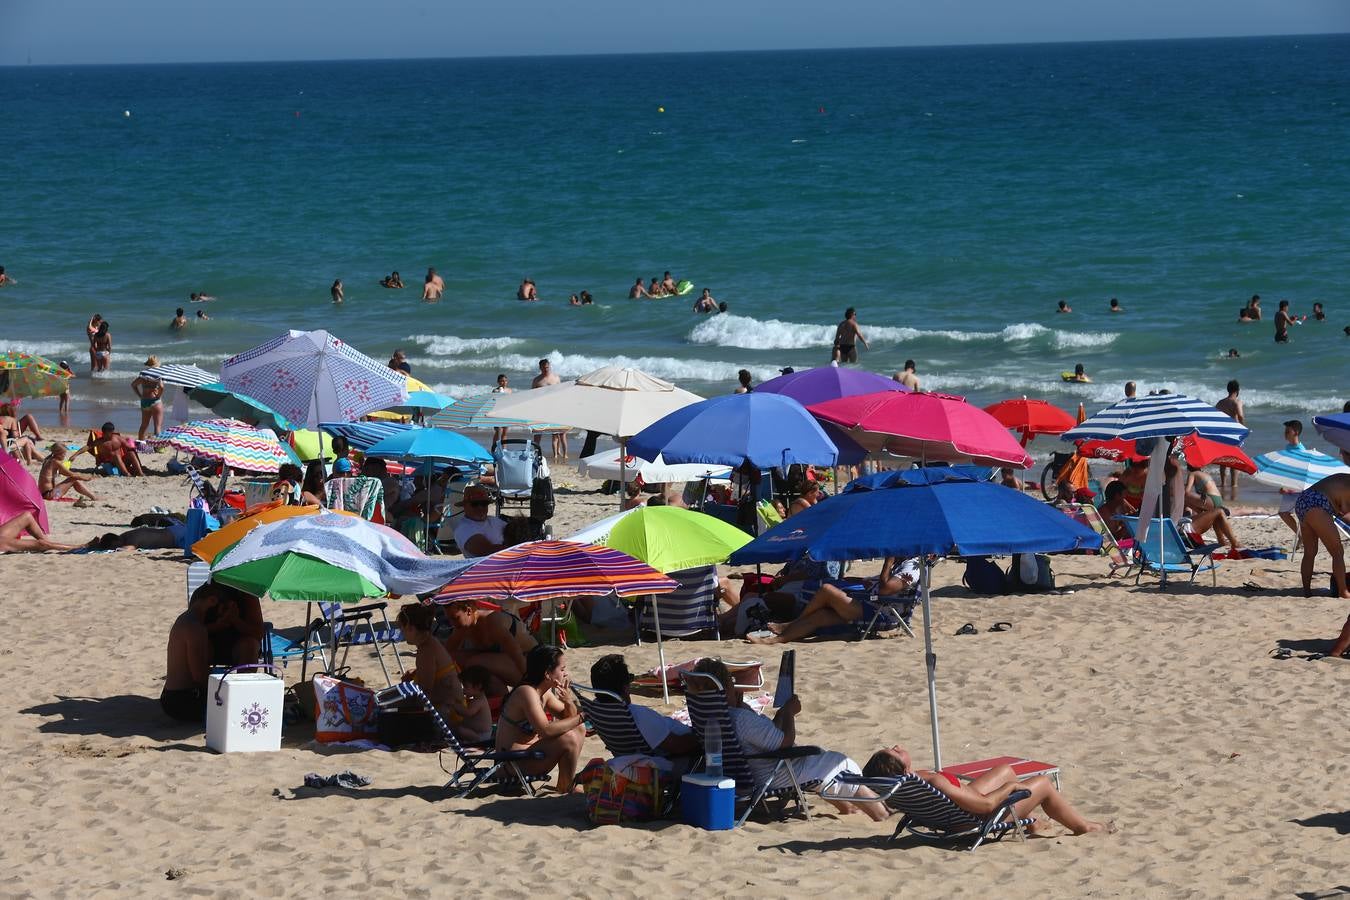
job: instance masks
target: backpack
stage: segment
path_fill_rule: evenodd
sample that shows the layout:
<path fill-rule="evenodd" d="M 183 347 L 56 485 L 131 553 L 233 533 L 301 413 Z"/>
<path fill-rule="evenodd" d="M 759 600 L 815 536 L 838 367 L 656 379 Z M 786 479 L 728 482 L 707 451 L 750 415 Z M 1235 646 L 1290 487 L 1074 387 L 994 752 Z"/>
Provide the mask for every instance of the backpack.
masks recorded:
<path fill-rule="evenodd" d="M 551 477 L 536 477 L 533 481 L 530 502 L 530 518 L 535 520 L 546 521 L 554 516 L 556 504 Z"/>
<path fill-rule="evenodd" d="M 1003 570 L 988 557 L 977 556 L 966 558 L 966 568 L 962 581 L 967 588 L 976 594 L 989 595 L 1000 595 L 1005 593 L 1006 579 Z"/>
<path fill-rule="evenodd" d="M 1025 591 L 1038 591 L 1055 590 L 1056 584 L 1049 557 L 1044 554 L 1015 554 L 1008 572 L 1008 584 L 1011 589 Z"/>

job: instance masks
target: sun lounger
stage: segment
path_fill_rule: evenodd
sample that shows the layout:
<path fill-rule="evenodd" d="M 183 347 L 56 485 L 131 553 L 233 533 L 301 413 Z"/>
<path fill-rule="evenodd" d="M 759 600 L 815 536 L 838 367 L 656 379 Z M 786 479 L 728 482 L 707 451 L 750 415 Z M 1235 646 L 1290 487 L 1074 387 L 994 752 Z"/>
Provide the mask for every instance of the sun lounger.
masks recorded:
<path fill-rule="evenodd" d="M 637 643 L 641 644 L 642 631 L 654 633 L 656 629 L 656 616 L 659 616 L 660 632 L 663 638 L 676 637 L 689 637 L 702 632 L 709 632 L 719 641 L 717 596 L 718 582 L 715 566 L 702 566 L 668 574 L 680 586 L 666 594 L 640 598 L 636 603 Z"/>
<path fill-rule="evenodd" d="M 706 744 L 706 731 L 715 722 L 721 738 L 724 774 L 735 781 L 737 804 L 744 808 L 736 823 L 739 827 L 755 809 L 771 800 L 781 801 L 778 818 L 786 818 L 792 815 L 810 818 L 809 805 L 793 765 L 794 761 L 822 753 L 822 749 L 814 746 L 794 746 L 764 753 L 747 754 L 742 747 L 732 724 L 724 687 L 716 678 L 705 673 L 690 672 L 683 674 L 687 684 L 703 679 L 709 689 L 687 693 L 687 705 L 693 729 L 700 743 Z M 750 765 L 751 760 L 772 761 L 773 765 L 763 777 L 756 777 Z M 788 785 L 781 788 L 770 787 L 780 775 L 787 775 Z"/>
<path fill-rule="evenodd" d="M 1108 559 L 1110 577 L 1117 577 L 1119 573 L 1127 576 L 1133 564 L 1119 545 L 1096 507 L 1086 503 L 1070 503 L 1060 508 L 1069 517 L 1098 533 L 1103 540 L 1099 553 Z"/>
<path fill-rule="evenodd" d="M 1218 565 L 1212 560 L 1212 554 L 1223 544 L 1207 544 L 1196 547 L 1187 547 L 1176 524 L 1167 518 L 1153 520 L 1146 547 L 1138 539 L 1139 518 L 1122 516 L 1120 519 L 1135 539 L 1134 550 L 1138 555 L 1141 567 L 1136 579 L 1137 585 L 1145 571 L 1159 572 L 1162 587 L 1166 587 L 1168 573 L 1187 574 L 1192 583 L 1199 572 L 1209 571 L 1216 586 Z M 1157 528 L 1162 528 L 1161 547 L 1158 533 Z"/>
<path fill-rule="evenodd" d="M 548 775 L 526 775 L 518 765 L 524 761 L 544 759 L 544 752 L 537 750 L 497 750 L 484 747 L 467 747 L 460 741 L 420 687 L 414 682 L 403 682 L 377 692 L 375 698 L 378 705 L 384 709 L 409 698 L 418 704 L 431 716 L 436 728 L 458 761 L 454 769 L 447 769 L 442 758 L 441 769 L 451 776 L 445 787 L 456 798 L 466 797 L 479 788 L 488 784 L 507 785 L 519 784 L 532 796 L 536 794 L 534 784 L 548 779 Z"/>
<path fill-rule="evenodd" d="M 907 830 L 922 840 L 934 843 L 953 844 L 971 841 L 971 852 L 986 841 L 998 841 L 1009 832 L 1015 830 L 1021 840 L 1025 840 L 1025 827 L 1033 823 L 1033 818 L 1017 818 L 1013 809 L 1016 803 L 1032 795 L 1025 789 L 1014 790 L 998 809 L 986 817 L 979 817 L 963 810 L 944 794 L 915 774 L 894 777 L 878 778 L 841 774 L 836 783 L 869 788 L 892 809 L 902 813 L 902 818 L 892 836 L 894 841 Z M 828 789 L 820 794 L 828 800 L 832 795 Z M 838 799 L 852 799 L 841 794 Z"/>

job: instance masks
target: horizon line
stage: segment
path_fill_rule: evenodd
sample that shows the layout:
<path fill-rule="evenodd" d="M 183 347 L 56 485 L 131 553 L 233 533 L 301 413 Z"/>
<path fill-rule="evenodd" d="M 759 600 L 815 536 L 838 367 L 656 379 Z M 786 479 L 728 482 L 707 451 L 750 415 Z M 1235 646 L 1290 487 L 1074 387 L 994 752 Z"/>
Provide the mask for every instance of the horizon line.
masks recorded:
<path fill-rule="evenodd" d="M 789 53 L 924 49 L 960 49 L 984 47 L 1020 47 L 1107 44 L 1119 44 L 1230 40 L 1234 41 L 1267 38 L 1333 38 L 1350 36 L 1350 31 L 1329 32 L 1276 32 L 1252 34 L 1174 36 L 1131 38 L 1105 38 L 1061 40 L 942 43 L 802 47 L 736 48 L 713 50 L 682 50 L 516 54 L 470 54 L 443 56 L 395 56 L 244 59 L 164 60 L 149 62 L 78 62 L 34 63 L 31 58 L 21 63 L 0 63 L 0 69 L 23 68 L 219 65 L 265 65 L 283 63 L 407 62 L 425 61 L 555 59 L 610 57 L 682 56 L 728 54 Z"/>

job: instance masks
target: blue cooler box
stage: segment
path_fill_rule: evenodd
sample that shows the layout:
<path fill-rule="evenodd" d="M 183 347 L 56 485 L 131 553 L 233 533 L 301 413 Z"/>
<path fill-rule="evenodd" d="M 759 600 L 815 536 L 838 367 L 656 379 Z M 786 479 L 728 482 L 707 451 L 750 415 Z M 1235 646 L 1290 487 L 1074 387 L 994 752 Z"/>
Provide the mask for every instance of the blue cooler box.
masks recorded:
<path fill-rule="evenodd" d="M 718 778 L 704 774 L 689 774 L 682 777 L 681 802 L 683 822 L 707 830 L 729 830 L 734 827 L 735 783 L 733 779 L 724 777 Z"/>

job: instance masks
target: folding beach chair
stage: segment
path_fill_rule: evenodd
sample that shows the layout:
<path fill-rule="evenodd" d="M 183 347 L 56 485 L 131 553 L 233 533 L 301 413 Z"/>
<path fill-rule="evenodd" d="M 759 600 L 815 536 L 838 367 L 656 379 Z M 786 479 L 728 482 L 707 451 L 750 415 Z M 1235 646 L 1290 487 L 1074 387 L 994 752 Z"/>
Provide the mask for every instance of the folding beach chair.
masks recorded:
<path fill-rule="evenodd" d="M 534 480 L 539 474 L 539 468 L 542 456 L 539 450 L 530 440 L 511 439 L 500 442 L 493 450 L 497 496 L 496 511 L 500 515 L 505 504 L 528 507 L 533 493 Z"/>
<path fill-rule="evenodd" d="M 211 570 L 209 562 L 198 561 L 188 564 L 186 571 L 186 596 L 189 603 L 193 594 L 197 589 L 211 580 Z"/>
<path fill-rule="evenodd" d="M 390 648 L 400 675 L 405 673 L 396 647 L 403 639 L 402 630 L 391 624 L 387 617 L 387 601 L 379 602 L 345 608 L 338 602 L 320 602 L 318 606 L 322 619 L 313 623 L 328 631 L 320 639 L 331 648 L 331 659 L 324 664 L 328 672 L 345 667 L 348 653 L 353 646 L 373 646 L 387 683 L 394 683 L 383 657 L 383 645 Z M 373 622 L 378 615 L 381 622 Z"/>
<path fill-rule="evenodd" d="M 325 485 L 330 507 L 353 513 L 364 519 L 380 524 L 385 524 L 384 495 L 383 483 L 377 478 L 369 476 L 357 476 L 351 477 L 330 479 Z"/>
<path fill-rule="evenodd" d="M 813 746 L 795 746 L 762 753 L 746 754 L 733 727 L 724 687 L 718 679 L 706 673 L 688 672 L 683 674 L 687 685 L 703 680 L 701 692 L 687 691 L 687 705 L 693 729 L 700 743 L 706 744 L 706 730 L 713 722 L 717 725 L 721 739 L 724 774 L 735 781 L 737 804 L 744 804 L 744 810 L 735 823 L 739 827 L 755 809 L 771 800 L 780 800 L 779 819 L 797 815 L 809 820 L 810 813 L 805 794 L 792 764 L 794 760 L 823 753 L 821 748 Z M 757 776 L 750 765 L 752 761 L 772 762 L 772 767 Z M 780 775 L 786 775 L 789 785 L 778 788 L 770 787 Z"/>
<path fill-rule="evenodd" d="M 917 587 L 905 593 L 882 596 L 873 592 L 865 598 L 864 607 L 865 614 L 869 606 L 873 614 L 851 624 L 857 633 L 857 640 L 865 640 L 883 630 L 891 630 L 897 627 L 903 630 L 908 637 L 915 638 L 914 633 L 909 624 L 914 610 L 919 601 L 918 591 Z"/>
<path fill-rule="evenodd" d="M 323 642 L 317 635 L 314 623 L 307 623 L 304 635 L 298 639 L 287 638 L 277 633 L 272 622 L 268 621 L 264 623 L 264 638 L 261 648 L 261 662 L 267 665 L 280 665 L 284 667 L 293 659 L 319 658 L 326 671 L 328 665 Z"/>
<path fill-rule="evenodd" d="M 403 682 L 377 692 L 374 698 L 380 707 L 388 707 L 407 699 L 413 699 L 430 715 L 438 731 L 458 761 L 454 769 L 446 768 L 442 755 L 439 759 L 442 770 L 452 777 L 444 786 L 456 799 L 466 797 L 481 786 L 490 784 L 501 785 L 521 785 L 531 796 L 535 796 L 535 783 L 548 780 L 548 775 L 528 775 L 521 770 L 519 764 L 526 761 L 544 759 L 544 752 L 537 750 L 509 750 L 501 751 L 484 747 L 466 747 L 458 738 L 416 682 Z"/>
<path fill-rule="evenodd" d="M 244 506 L 246 510 L 271 502 L 273 481 L 252 479 L 239 483 L 244 495 Z"/>
<path fill-rule="evenodd" d="M 635 602 L 637 635 L 637 643 L 641 644 L 642 632 L 656 633 L 658 616 L 661 637 L 688 637 L 704 632 L 712 633 L 717 640 L 721 640 L 718 622 L 718 581 L 715 566 L 702 566 L 667 574 L 680 585 L 671 592 L 653 597 L 641 597 Z"/>
<path fill-rule="evenodd" d="M 1016 818 L 1013 809 L 1016 803 L 1031 796 L 1030 790 L 1019 789 L 1012 792 L 999 808 L 987 817 L 981 818 L 963 810 L 944 794 L 913 773 L 897 777 L 873 778 L 845 773 L 838 776 L 835 783 L 869 788 L 892 809 L 902 813 L 902 818 L 890 839 L 896 840 L 907 830 L 919 838 L 932 843 L 951 844 L 973 841 L 969 849 L 973 851 L 983 843 L 1001 840 L 1010 830 L 1016 830 L 1020 840 L 1025 840 L 1025 828 L 1034 822 L 1034 817 Z M 835 795 L 828 788 L 820 793 L 823 799 L 853 799 L 842 794 Z"/>
<path fill-rule="evenodd" d="M 1140 570 L 1136 577 L 1137 585 L 1146 571 L 1159 573 L 1162 587 L 1166 587 L 1168 573 L 1189 574 L 1191 583 L 1199 572 L 1209 571 L 1216 586 L 1218 565 L 1212 558 L 1213 553 L 1223 544 L 1206 544 L 1195 547 L 1188 547 L 1176 525 L 1170 518 L 1154 519 L 1151 525 L 1146 547 L 1137 538 L 1139 521 L 1138 517 L 1123 517 L 1119 517 L 1134 538 L 1134 550 L 1139 560 Z M 1161 548 L 1159 546 L 1158 528 L 1162 529 Z M 1161 559 L 1156 558 L 1161 549 Z"/>
<path fill-rule="evenodd" d="M 1102 545 L 1098 553 L 1108 559 L 1110 577 L 1117 577 L 1118 572 L 1126 576 L 1134 565 L 1116 541 L 1097 508 L 1093 504 L 1079 503 L 1070 503 L 1060 508 L 1069 517 L 1098 533 L 1102 539 Z"/>

